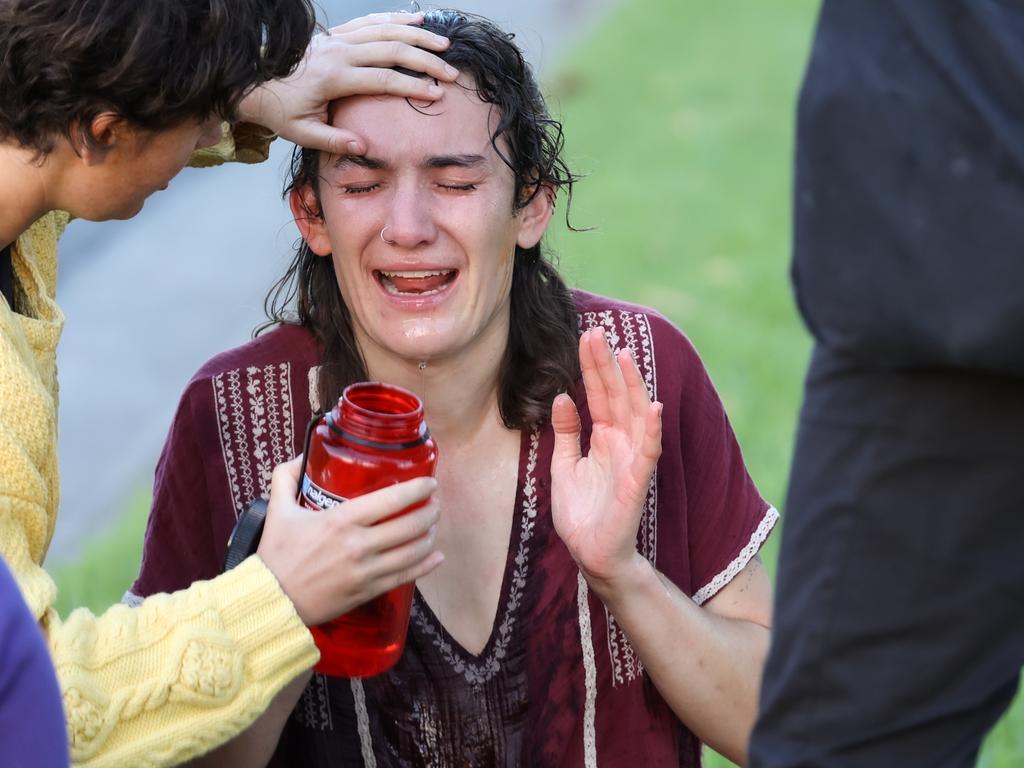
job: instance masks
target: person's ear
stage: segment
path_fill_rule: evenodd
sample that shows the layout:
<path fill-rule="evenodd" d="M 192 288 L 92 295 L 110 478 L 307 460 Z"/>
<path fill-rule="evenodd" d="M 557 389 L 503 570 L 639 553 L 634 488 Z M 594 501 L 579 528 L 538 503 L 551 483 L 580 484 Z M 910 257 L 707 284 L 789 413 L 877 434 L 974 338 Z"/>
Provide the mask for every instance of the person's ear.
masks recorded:
<path fill-rule="evenodd" d="M 302 237 L 314 254 L 321 256 L 331 256 L 332 250 L 326 226 L 316 194 L 309 183 L 292 187 L 289 197 L 289 204 L 296 224 Z"/>
<path fill-rule="evenodd" d="M 555 194 L 553 188 L 549 185 L 541 185 L 535 192 L 532 198 L 518 212 L 519 227 L 517 237 L 517 244 L 520 248 L 527 249 L 534 247 L 540 241 L 548 226 L 554 211 Z"/>
<path fill-rule="evenodd" d="M 87 165 L 92 166 L 103 162 L 110 150 L 127 141 L 133 129 L 124 117 L 114 112 L 107 111 L 101 113 L 92 119 L 79 134 L 73 142 L 75 151 Z"/>

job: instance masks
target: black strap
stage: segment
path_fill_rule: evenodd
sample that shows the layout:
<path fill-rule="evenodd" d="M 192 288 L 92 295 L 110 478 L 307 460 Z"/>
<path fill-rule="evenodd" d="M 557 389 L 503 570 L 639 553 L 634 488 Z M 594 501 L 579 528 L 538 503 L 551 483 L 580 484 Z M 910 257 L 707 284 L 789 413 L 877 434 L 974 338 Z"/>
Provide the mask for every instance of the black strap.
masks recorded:
<path fill-rule="evenodd" d="M 267 501 L 263 499 L 257 499 L 249 504 L 243 511 L 238 519 L 228 542 L 224 567 L 224 571 L 234 568 L 251 555 L 256 553 L 263 532 L 268 506 Z"/>
<path fill-rule="evenodd" d="M 13 289 L 14 281 L 13 266 L 10 245 L 0 250 L 0 292 L 6 299 L 9 306 L 13 309 L 14 305 L 14 293 Z"/>

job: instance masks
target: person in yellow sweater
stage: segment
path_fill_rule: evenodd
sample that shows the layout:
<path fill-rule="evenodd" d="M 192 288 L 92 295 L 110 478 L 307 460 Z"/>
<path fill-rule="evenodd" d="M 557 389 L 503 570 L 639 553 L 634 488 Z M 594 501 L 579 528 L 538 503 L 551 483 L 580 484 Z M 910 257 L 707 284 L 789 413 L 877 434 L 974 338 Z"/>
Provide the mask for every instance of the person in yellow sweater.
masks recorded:
<path fill-rule="evenodd" d="M 434 546 L 435 504 L 367 533 L 354 544 L 350 534 L 354 518 L 366 526 L 432 494 L 434 482 L 424 478 L 364 497 L 324 514 L 308 512 L 294 502 L 298 467 L 293 461 L 274 471 L 266 528 L 258 552 L 232 571 L 178 593 L 154 596 L 137 607 L 115 606 L 98 617 L 81 608 L 62 621 L 53 610 L 56 587 L 41 565 L 55 527 L 58 507 L 56 349 L 64 319 L 56 302 L 57 240 L 71 217 L 98 220 L 131 217 L 184 166 L 264 159 L 273 134 L 325 151 L 358 154 L 366 150 L 359 136 L 326 122 L 328 101 L 357 93 L 383 93 L 429 100 L 439 96 L 438 81 L 451 81 L 459 74 L 429 51 L 444 50 L 447 40 L 418 27 L 419 14 L 384 14 L 358 19 L 314 37 L 315 19 L 309 0 L 137 0 L 128 4 L 95 0 L 0 0 L 0 334 L 0 550 L 48 641 L 61 689 L 72 761 L 82 766 L 157 766 L 178 764 L 208 751 L 251 725 L 287 683 L 301 684 L 318 655 L 306 626 L 338 615 L 382 591 L 425 574 L 441 562 Z M 395 66 L 427 73 L 428 80 L 404 76 Z"/>

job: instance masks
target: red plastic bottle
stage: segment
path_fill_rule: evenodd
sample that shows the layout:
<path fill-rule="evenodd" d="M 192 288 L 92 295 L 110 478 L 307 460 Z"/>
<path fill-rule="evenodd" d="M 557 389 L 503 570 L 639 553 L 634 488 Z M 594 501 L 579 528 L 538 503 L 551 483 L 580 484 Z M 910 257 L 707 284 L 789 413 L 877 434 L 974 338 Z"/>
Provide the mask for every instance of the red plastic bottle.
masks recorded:
<path fill-rule="evenodd" d="M 437 459 L 436 446 L 426 428 L 422 403 L 416 395 L 402 388 L 377 382 L 348 385 L 336 406 L 313 427 L 309 438 L 301 494 L 301 502 L 312 509 L 324 509 L 338 502 L 416 477 L 434 476 Z M 322 656 L 315 670 L 332 676 L 366 677 L 382 673 L 395 664 L 403 652 L 415 583 L 409 583 L 382 595 L 329 622 L 310 629 Z"/>

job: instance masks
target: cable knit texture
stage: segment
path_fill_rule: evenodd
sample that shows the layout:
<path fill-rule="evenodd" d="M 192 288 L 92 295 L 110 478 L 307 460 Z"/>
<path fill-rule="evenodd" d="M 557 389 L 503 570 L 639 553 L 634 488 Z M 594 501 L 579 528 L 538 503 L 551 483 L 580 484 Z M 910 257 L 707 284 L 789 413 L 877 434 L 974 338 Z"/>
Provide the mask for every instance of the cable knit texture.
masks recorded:
<path fill-rule="evenodd" d="M 98 617 L 81 608 L 62 622 L 53 609 L 57 586 L 41 566 L 54 529 L 58 506 L 56 349 L 65 319 L 56 302 L 57 242 L 70 216 L 56 211 L 38 220 L 12 247 L 17 315 L 0 297 L 0 547 L 31 608 L 45 630 L 62 689 L 73 763 L 84 766 L 172 766 L 214 748 L 249 725 L 284 685 L 316 661 L 317 650 L 274 577 L 256 556 L 232 571 L 173 595 L 156 595 L 134 608 L 116 605 Z M 257 161 L 266 158 L 270 136 L 260 129 L 239 126 L 218 145 L 195 155 L 193 165 L 210 166 L 229 160 Z"/>

